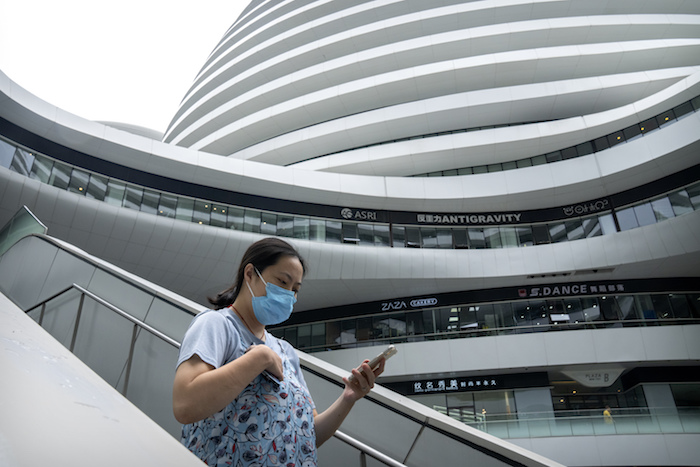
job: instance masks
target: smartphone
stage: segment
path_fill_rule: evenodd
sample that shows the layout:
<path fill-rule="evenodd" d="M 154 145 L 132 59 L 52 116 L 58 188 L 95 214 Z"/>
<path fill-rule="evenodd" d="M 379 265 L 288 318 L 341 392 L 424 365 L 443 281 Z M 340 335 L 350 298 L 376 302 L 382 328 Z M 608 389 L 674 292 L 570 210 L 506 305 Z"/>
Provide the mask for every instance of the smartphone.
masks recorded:
<path fill-rule="evenodd" d="M 368 364 L 372 370 L 376 369 L 380 362 L 382 358 L 387 359 L 396 354 L 398 349 L 393 345 L 389 345 L 384 351 L 371 360 Z M 354 382 L 354 376 L 355 375 L 351 374 L 348 379 L 350 382 Z"/>

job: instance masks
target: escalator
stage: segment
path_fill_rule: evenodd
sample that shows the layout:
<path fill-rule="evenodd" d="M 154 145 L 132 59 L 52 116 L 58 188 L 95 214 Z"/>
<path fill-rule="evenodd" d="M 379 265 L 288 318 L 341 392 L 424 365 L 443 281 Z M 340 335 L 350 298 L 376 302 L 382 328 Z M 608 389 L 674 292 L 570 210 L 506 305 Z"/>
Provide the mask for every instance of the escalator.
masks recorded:
<path fill-rule="evenodd" d="M 117 396 L 126 398 L 173 438 L 179 438 L 180 426 L 173 417 L 171 391 L 180 340 L 194 315 L 202 310 L 201 306 L 94 257 L 69 244 L 43 234 L 31 234 L 14 243 L 0 258 L 0 293 L 48 333 L 46 345 L 61 344 L 99 376 Z M 324 444 L 318 451 L 320 465 L 346 467 L 384 465 L 398 466 L 455 465 L 502 466 L 560 466 L 554 462 L 460 423 L 378 385 L 369 396 L 358 402 L 336 436 Z M 342 378 L 347 372 L 310 355 L 299 352 L 304 375 L 319 411 L 331 404 L 342 391 Z M 2 432 L 12 428 L 0 421 L 0 457 L 2 452 Z M 10 319 L 5 312 L 11 305 L 3 306 L 2 321 Z M 58 437 L 72 435 L 69 431 L 54 434 Z M 14 393 L 22 393 L 26 388 L 14 387 Z"/>

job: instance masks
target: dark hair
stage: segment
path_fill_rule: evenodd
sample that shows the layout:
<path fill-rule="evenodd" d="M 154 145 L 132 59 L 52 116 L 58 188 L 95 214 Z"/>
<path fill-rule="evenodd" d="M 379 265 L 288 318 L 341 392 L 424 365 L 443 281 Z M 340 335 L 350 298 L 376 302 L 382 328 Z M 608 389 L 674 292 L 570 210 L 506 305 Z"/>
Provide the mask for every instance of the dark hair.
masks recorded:
<path fill-rule="evenodd" d="M 244 274 L 244 270 L 247 264 L 252 263 L 255 268 L 261 273 L 269 266 L 276 264 L 282 256 L 287 256 L 296 257 L 300 262 L 302 266 L 304 276 L 307 270 L 306 262 L 295 248 L 285 241 L 275 237 L 269 237 L 258 241 L 249 246 L 242 258 L 239 266 L 235 282 L 232 286 L 221 292 L 214 298 L 208 297 L 208 301 L 218 309 L 230 306 L 236 299 L 243 284 Z"/>

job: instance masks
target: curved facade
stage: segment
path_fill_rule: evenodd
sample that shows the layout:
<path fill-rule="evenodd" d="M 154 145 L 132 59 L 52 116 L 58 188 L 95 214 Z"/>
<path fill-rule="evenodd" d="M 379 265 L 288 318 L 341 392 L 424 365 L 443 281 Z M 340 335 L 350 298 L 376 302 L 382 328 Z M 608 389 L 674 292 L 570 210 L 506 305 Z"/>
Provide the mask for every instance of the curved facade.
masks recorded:
<path fill-rule="evenodd" d="M 610 403 L 619 413 L 700 404 L 691 394 L 698 388 L 700 265 L 700 3 L 692 1 L 637 2 L 629 1 L 334 1 L 252 2 L 208 58 L 161 141 L 71 115 L 36 98 L 0 73 L 0 225 L 6 222 L 26 204 L 55 236 L 148 280 L 201 303 L 230 284 L 240 255 L 250 242 L 269 234 L 291 238 L 312 265 L 292 320 L 277 331 L 298 346 L 314 351 L 345 368 L 366 355 L 365 346 L 394 342 L 401 347 L 384 380 L 425 403 L 476 421 L 481 410 L 507 412 L 497 401 L 509 400 L 508 415 L 543 413 L 557 417 Z M 604 452 L 605 437 L 569 436 L 565 444 L 580 460 L 558 449 L 556 432 L 540 439 L 530 431 L 517 442 L 569 465 L 696 465 L 686 457 L 618 459 L 588 456 L 591 441 Z M 478 393 L 466 386 L 452 396 L 436 390 L 429 401 L 408 389 L 450 377 L 458 384 L 480 375 L 500 385 Z M 656 432 L 655 440 L 669 451 L 687 432 Z M 607 374 L 612 384 L 591 386 L 585 375 Z M 640 443 L 626 433 L 615 433 L 619 442 Z M 653 342 L 664 342 L 664 352 L 655 352 Z M 567 387 L 587 396 L 582 403 Z M 491 393 L 494 405 L 479 406 Z"/>

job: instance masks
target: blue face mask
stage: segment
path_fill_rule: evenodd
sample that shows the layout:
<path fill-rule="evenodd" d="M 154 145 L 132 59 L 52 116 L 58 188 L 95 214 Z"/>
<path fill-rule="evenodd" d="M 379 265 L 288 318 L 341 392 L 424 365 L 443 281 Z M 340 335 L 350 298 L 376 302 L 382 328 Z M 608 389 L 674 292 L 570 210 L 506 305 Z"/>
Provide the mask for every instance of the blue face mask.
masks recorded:
<path fill-rule="evenodd" d="M 252 296 L 252 305 L 255 316 L 259 323 L 266 325 L 272 325 L 281 323 L 287 320 L 291 315 L 296 298 L 294 292 L 267 282 L 263 279 L 256 267 L 256 272 L 260 278 L 266 285 L 266 296 L 255 297 L 250 285 L 246 282 Z"/>

